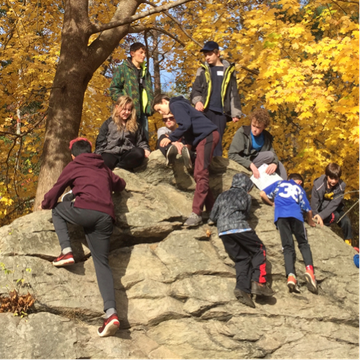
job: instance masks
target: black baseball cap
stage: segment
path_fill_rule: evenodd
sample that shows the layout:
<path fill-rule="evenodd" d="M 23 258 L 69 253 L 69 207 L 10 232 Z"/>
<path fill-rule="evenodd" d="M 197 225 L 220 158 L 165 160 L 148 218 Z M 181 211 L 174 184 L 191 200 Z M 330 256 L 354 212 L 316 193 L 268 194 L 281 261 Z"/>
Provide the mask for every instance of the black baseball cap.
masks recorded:
<path fill-rule="evenodd" d="M 209 42 L 206 42 L 204 46 L 200 51 L 201 52 L 208 51 L 212 51 L 216 49 L 219 50 L 219 46 L 216 42 L 212 41 L 207 41 Z"/>

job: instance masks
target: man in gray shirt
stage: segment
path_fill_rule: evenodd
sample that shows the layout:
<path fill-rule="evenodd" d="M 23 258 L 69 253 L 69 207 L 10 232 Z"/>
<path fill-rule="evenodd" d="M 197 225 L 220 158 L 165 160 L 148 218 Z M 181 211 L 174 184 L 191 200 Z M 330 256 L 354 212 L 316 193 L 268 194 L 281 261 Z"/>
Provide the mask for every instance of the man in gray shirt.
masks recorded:
<path fill-rule="evenodd" d="M 176 155 L 179 154 L 183 156 L 185 167 L 188 169 L 192 169 L 192 164 L 194 160 L 194 153 L 189 151 L 188 147 L 181 141 L 171 142 L 165 146 L 161 146 L 161 140 L 167 137 L 177 128 L 177 123 L 172 113 L 167 115 L 163 115 L 163 119 L 165 126 L 158 129 L 157 134 L 158 141 L 157 146 L 166 158 L 166 166 L 169 166 L 173 164 L 176 158 Z"/>

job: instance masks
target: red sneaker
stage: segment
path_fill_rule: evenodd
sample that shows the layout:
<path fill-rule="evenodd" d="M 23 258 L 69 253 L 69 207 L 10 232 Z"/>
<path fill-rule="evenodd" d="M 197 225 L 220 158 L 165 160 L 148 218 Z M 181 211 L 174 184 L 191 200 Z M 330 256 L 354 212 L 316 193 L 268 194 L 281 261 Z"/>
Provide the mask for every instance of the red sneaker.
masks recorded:
<path fill-rule="evenodd" d="M 299 287 L 297 283 L 296 276 L 294 274 L 290 273 L 288 276 L 287 281 L 287 285 L 289 289 L 290 292 L 293 292 L 300 293 L 300 291 Z"/>
<path fill-rule="evenodd" d="M 71 265 L 75 263 L 72 252 L 66 254 L 65 255 L 61 253 L 59 257 L 57 258 L 52 262 L 54 266 L 59 267 L 63 266 L 67 266 Z"/>
<path fill-rule="evenodd" d="M 307 284 L 308 290 L 313 293 L 316 294 L 318 293 L 317 284 L 317 282 L 314 273 L 312 269 L 306 269 L 305 277 Z"/>
<path fill-rule="evenodd" d="M 119 328 L 120 324 L 117 314 L 114 314 L 109 317 L 110 318 L 105 319 L 102 327 L 98 328 L 97 334 L 101 337 L 111 336 L 115 334 Z"/>

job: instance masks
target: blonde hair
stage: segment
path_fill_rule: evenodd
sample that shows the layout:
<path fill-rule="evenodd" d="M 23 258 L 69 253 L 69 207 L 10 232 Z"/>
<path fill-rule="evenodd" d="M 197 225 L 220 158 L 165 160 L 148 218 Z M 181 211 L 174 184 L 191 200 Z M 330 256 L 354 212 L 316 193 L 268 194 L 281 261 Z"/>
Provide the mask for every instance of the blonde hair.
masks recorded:
<path fill-rule="evenodd" d="M 112 118 L 114 122 L 117 126 L 118 131 L 121 131 L 125 129 L 128 131 L 133 133 L 137 131 L 138 127 L 138 125 L 136 117 L 136 110 L 134 106 L 133 101 L 131 97 L 124 95 L 126 96 L 120 96 L 115 103 L 114 110 L 113 108 Z M 124 107 L 130 103 L 132 107 L 132 111 L 129 117 L 126 121 L 124 127 L 124 125 L 118 114 Z"/>

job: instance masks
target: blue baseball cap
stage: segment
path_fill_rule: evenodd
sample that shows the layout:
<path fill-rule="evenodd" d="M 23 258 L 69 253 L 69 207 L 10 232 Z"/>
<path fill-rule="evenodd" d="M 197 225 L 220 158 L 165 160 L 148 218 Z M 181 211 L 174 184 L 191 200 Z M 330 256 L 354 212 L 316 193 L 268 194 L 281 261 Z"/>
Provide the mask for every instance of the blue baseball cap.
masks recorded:
<path fill-rule="evenodd" d="M 216 42 L 212 41 L 207 41 L 209 42 L 206 42 L 204 46 L 200 51 L 201 52 L 208 51 L 212 51 L 216 49 L 219 50 L 219 46 Z"/>

